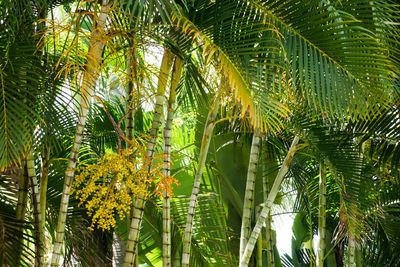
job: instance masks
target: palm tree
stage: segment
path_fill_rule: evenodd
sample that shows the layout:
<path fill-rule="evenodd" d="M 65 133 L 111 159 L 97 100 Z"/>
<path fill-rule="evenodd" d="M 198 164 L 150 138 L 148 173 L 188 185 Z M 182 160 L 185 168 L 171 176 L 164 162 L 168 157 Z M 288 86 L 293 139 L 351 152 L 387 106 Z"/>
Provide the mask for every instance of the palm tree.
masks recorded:
<path fill-rule="evenodd" d="M 99 71 L 102 53 L 104 46 L 104 35 L 107 18 L 109 14 L 111 5 L 107 3 L 108 1 L 104 0 L 98 15 L 97 20 L 93 22 L 94 27 L 90 37 L 89 50 L 87 53 L 87 61 L 85 65 L 85 71 L 83 74 L 81 90 L 82 94 L 79 109 L 78 121 L 72 148 L 68 162 L 68 166 L 65 175 L 64 187 L 60 207 L 56 233 L 57 231 L 51 262 L 51 266 L 58 266 L 60 263 L 61 251 L 64 240 L 64 232 L 69 199 L 69 191 L 74 175 L 74 171 L 76 166 L 76 162 L 82 140 L 82 137 L 89 109 L 89 105 Z"/>

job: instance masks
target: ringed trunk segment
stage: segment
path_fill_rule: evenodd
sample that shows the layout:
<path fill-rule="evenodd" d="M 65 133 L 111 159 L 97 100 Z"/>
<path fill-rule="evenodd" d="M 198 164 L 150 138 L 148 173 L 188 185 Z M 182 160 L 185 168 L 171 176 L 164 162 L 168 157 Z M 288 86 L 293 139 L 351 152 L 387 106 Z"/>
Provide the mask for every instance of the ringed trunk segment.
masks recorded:
<path fill-rule="evenodd" d="M 268 199 L 264 202 L 264 206 L 259 217 L 257 218 L 256 223 L 251 234 L 243 255 L 240 260 L 239 267 L 247 267 L 259 235 L 266 220 L 278 192 L 281 184 L 284 178 L 288 171 L 294 154 L 297 148 L 297 146 L 299 139 L 296 135 L 292 142 L 291 146 L 283 163 L 276 177 L 270 192 L 268 196 Z"/>
<path fill-rule="evenodd" d="M 189 204 L 189 208 L 187 218 L 185 229 L 183 246 L 182 261 L 182 267 L 189 267 L 190 256 L 191 240 L 193 224 L 198 195 L 199 192 L 201 179 L 207 156 L 212 134 L 215 124 L 215 120 L 220 102 L 218 98 L 215 99 L 207 118 L 203 135 L 199 157 L 199 159 L 194 181 L 191 197 Z"/>
<path fill-rule="evenodd" d="M 174 63 L 171 81 L 170 95 L 168 101 L 168 110 L 166 124 L 164 130 L 164 157 L 163 174 L 166 178 L 170 175 L 171 155 L 171 142 L 172 128 L 174 113 L 174 108 L 176 97 L 176 90 L 179 84 L 181 74 L 182 70 L 182 62 L 180 58 L 176 57 Z M 163 193 L 163 239 L 162 243 L 163 263 L 163 267 L 171 267 L 171 228 L 170 205 L 170 198 L 169 194 L 166 189 Z"/>
<path fill-rule="evenodd" d="M 27 160 L 27 172 L 30 185 L 31 189 L 31 194 L 33 210 L 34 227 L 35 243 L 35 266 L 42 266 L 44 258 L 43 251 L 42 243 L 43 237 L 43 233 L 40 228 L 41 220 L 42 222 L 40 207 L 40 196 L 38 187 L 38 183 L 36 175 L 34 157 L 32 149 L 27 154 L 26 162 Z"/>
<path fill-rule="evenodd" d="M 84 72 L 81 89 L 81 99 L 80 103 L 78 121 L 73 143 L 71 150 L 65 175 L 64 185 L 62 195 L 56 231 L 56 235 L 51 262 L 51 266 L 60 266 L 61 251 L 64 239 L 64 235 L 69 199 L 69 191 L 73 180 L 76 163 L 82 139 L 93 90 L 98 76 L 102 58 L 102 53 L 104 45 L 102 38 L 106 26 L 106 22 L 111 6 L 106 0 L 103 1 L 96 27 L 91 34 L 88 55 L 87 53 L 86 71 Z"/>
<path fill-rule="evenodd" d="M 143 160 L 145 164 L 149 164 L 154 154 L 156 142 L 157 141 L 159 128 L 161 124 L 161 118 L 163 111 L 164 97 L 170 71 L 174 57 L 173 53 L 166 48 L 162 61 L 158 81 L 156 99 L 153 117 L 152 127 L 150 131 L 150 137 L 146 151 L 146 156 Z M 126 248 L 126 252 L 123 267 L 133 266 L 137 255 L 137 251 L 141 224 L 143 216 L 144 207 L 146 202 L 143 196 L 139 195 L 136 199 L 132 212 L 131 222 L 129 228 L 128 238 Z"/>
<path fill-rule="evenodd" d="M 324 263 L 326 243 L 326 188 L 327 184 L 326 175 L 326 168 L 325 164 L 321 161 L 320 167 L 320 171 L 319 192 L 319 206 L 318 225 L 318 229 L 319 241 L 317 255 L 317 267 L 323 267 Z"/>
<path fill-rule="evenodd" d="M 241 230 L 240 245 L 240 256 L 242 256 L 249 238 L 251 229 L 251 218 L 252 210 L 254 207 L 254 192 L 255 182 L 257 171 L 260 147 L 261 135 L 260 129 L 256 128 L 254 131 L 250 153 L 248 168 L 246 185 L 244 201 L 243 206 L 243 210 Z"/>

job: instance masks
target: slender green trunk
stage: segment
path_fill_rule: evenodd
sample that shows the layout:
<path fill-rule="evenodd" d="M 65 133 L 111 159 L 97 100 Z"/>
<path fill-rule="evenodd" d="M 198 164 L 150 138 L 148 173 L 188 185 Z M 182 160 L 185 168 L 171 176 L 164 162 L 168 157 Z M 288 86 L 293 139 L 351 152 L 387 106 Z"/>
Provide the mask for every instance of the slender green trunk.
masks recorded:
<path fill-rule="evenodd" d="M 161 117 L 163 113 L 163 106 L 165 90 L 174 56 L 169 50 L 166 50 L 163 57 L 159 75 L 155 107 L 154 109 L 152 127 L 150 133 L 150 139 L 147 146 L 146 157 L 144 160 L 145 165 L 150 165 L 148 161 L 151 161 L 154 154 L 155 147 L 158 136 L 158 133 L 161 122 Z M 126 252 L 124 260 L 124 267 L 128 267 L 133 265 L 136 257 L 140 231 L 144 208 L 146 202 L 143 196 L 137 196 L 133 209 L 126 248 Z"/>
<path fill-rule="evenodd" d="M 270 210 L 267 215 L 265 225 L 266 225 L 265 230 L 266 247 L 267 255 L 267 267 L 275 267 L 274 258 L 274 239 L 272 229 L 272 218 Z M 270 160 L 267 154 L 268 152 L 267 150 L 263 159 L 263 176 L 262 174 L 263 182 L 263 199 L 264 203 L 268 198 L 268 196 L 270 189 L 270 184 L 269 184 L 271 173 L 270 175 L 270 170 L 277 164 L 276 159 Z M 268 166 L 265 171 L 265 165 Z"/>
<path fill-rule="evenodd" d="M 40 231 L 41 236 L 42 234 L 41 243 L 43 251 L 41 263 L 41 266 L 45 266 L 46 264 L 44 256 L 46 252 L 46 241 L 45 232 L 46 212 L 47 190 L 48 179 L 49 165 L 50 152 L 50 148 L 51 147 L 46 144 L 45 143 L 44 150 L 44 151 L 42 159 L 42 167 L 40 183 L 40 198 L 39 196 L 40 204 L 40 214 L 41 212 L 39 225 Z"/>
<path fill-rule="evenodd" d="M 259 267 L 263 267 L 262 255 L 263 247 L 263 243 L 262 236 L 261 233 L 258 237 L 257 244 L 257 249 L 256 266 Z M 259 206 L 256 207 L 255 217 L 258 217 L 260 213 L 261 210 Z"/>
<path fill-rule="evenodd" d="M 163 173 L 164 177 L 170 176 L 171 154 L 171 142 L 172 126 L 174 114 L 174 108 L 176 96 L 176 90 L 179 84 L 182 68 L 182 61 L 176 56 L 172 74 L 170 94 L 168 102 L 168 109 L 167 118 L 164 130 L 164 160 Z M 166 189 L 163 193 L 163 240 L 162 244 L 163 262 L 163 267 L 171 267 L 171 229 L 170 206 L 170 198 L 169 194 Z"/>
<path fill-rule="evenodd" d="M 271 207 L 274 201 L 279 190 L 281 184 L 283 180 L 288 171 L 294 154 L 296 150 L 299 139 L 296 135 L 284 161 L 275 179 L 267 200 L 264 202 L 264 206 L 259 217 L 257 218 L 255 227 L 254 227 L 247 244 L 243 256 L 240 260 L 240 267 L 247 267 L 252 253 L 254 249 L 258 236 L 262 229 L 262 227 L 265 222 Z"/>
<path fill-rule="evenodd" d="M 267 215 L 265 225 L 266 223 L 266 240 L 267 260 L 267 266 L 269 267 L 273 267 L 275 266 L 274 257 L 274 240 L 272 226 L 272 218 L 270 210 Z"/>
<path fill-rule="evenodd" d="M 326 168 L 324 163 L 320 163 L 320 170 L 319 193 L 319 208 L 318 225 L 318 229 L 319 241 L 317 255 L 317 267 L 323 267 L 324 265 L 325 252 L 326 244 L 326 182 L 327 184 L 326 175 Z"/>
<path fill-rule="evenodd" d="M 175 267 L 180 267 L 181 265 L 180 251 L 179 250 L 175 250 L 177 251 L 175 252 L 173 261 L 172 266 Z"/>
<path fill-rule="evenodd" d="M 198 194 L 199 192 L 201 179 L 207 156 L 212 134 L 215 124 L 215 120 L 217 113 L 219 105 L 219 99 L 215 99 L 214 103 L 209 112 L 204 131 L 200 151 L 199 158 L 192 191 L 185 228 L 183 247 L 182 258 L 182 267 L 189 267 L 190 257 L 191 242 L 193 223 L 197 201 Z"/>
<path fill-rule="evenodd" d="M 43 258 L 43 252 L 42 243 L 43 236 L 40 229 L 41 215 L 39 201 L 40 203 L 40 197 L 37 178 L 36 175 L 34 157 L 32 149 L 28 153 L 26 158 L 28 179 L 29 179 L 31 189 L 31 193 L 33 212 L 34 225 L 35 247 L 35 266 L 41 266 Z"/>
<path fill-rule="evenodd" d="M 254 200 L 255 180 L 256 178 L 260 147 L 261 134 L 259 129 L 255 129 L 254 131 L 251 148 L 248 167 L 246 186 L 243 207 L 242 223 L 241 227 L 240 248 L 240 255 L 243 255 L 248 239 L 250 235 L 251 227 L 251 218 L 252 210 L 254 207 Z"/>
<path fill-rule="evenodd" d="M 70 193 L 69 193 L 71 184 L 73 180 L 76 163 L 82 139 L 93 90 L 95 86 L 95 82 L 99 73 L 104 45 L 102 41 L 106 25 L 106 20 L 111 6 L 107 0 L 103 0 L 103 2 L 97 22 L 91 34 L 87 59 L 85 66 L 86 71 L 84 72 L 81 90 L 82 94 L 80 104 L 78 121 L 73 143 L 66 171 L 59 213 L 56 230 L 56 235 L 51 262 L 51 266 L 60 266 L 61 254 L 64 239 L 64 235 L 68 206 Z"/>
<path fill-rule="evenodd" d="M 25 220 L 25 216 L 28 198 L 28 191 L 29 181 L 27 173 L 26 165 L 26 161 L 24 159 L 22 162 L 22 169 L 18 185 L 18 197 L 16 211 L 16 219 L 20 221 L 24 221 Z M 17 246 L 13 249 L 15 249 L 15 254 L 18 258 L 17 263 L 21 259 L 22 249 L 23 235 L 24 227 L 18 227 L 16 236 L 15 237 L 17 241 L 16 244 Z"/>

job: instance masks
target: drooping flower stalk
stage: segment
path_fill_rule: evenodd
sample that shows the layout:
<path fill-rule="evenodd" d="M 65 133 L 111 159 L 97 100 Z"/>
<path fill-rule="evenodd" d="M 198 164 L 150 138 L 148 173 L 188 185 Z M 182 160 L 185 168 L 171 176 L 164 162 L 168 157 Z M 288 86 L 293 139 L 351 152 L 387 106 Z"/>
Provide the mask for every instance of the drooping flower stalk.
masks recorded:
<path fill-rule="evenodd" d="M 155 147 L 158 136 L 158 133 L 161 122 L 161 117 L 163 113 L 163 106 L 165 90 L 174 56 L 173 53 L 166 48 L 162 61 L 159 74 L 155 106 L 153 116 L 152 127 L 150 131 L 150 138 L 147 147 L 146 154 L 146 158 L 144 158 L 144 164 L 151 166 L 148 161 L 151 161 L 154 154 Z M 139 239 L 140 230 L 145 204 L 146 202 L 143 196 L 138 195 L 133 208 L 126 247 L 126 250 L 123 267 L 128 267 L 133 266 L 137 252 L 137 247 Z"/>
<path fill-rule="evenodd" d="M 197 201 L 200 185 L 201 179 L 207 156 L 212 134 L 214 129 L 215 124 L 215 120 L 220 102 L 218 98 L 216 98 L 208 114 L 205 126 L 201 145 L 196 173 L 194 178 L 194 182 L 191 196 L 185 228 L 182 257 L 182 267 L 189 267 L 191 242 L 193 223 Z"/>
<path fill-rule="evenodd" d="M 317 255 L 317 267 L 324 267 L 324 262 L 326 243 L 326 182 L 327 184 L 326 175 L 326 169 L 325 164 L 321 161 L 320 165 L 319 198 L 319 204 L 318 227 L 318 231 L 319 241 Z"/>
<path fill-rule="evenodd" d="M 255 129 L 254 131 L 250 153 L 248 168 L 246 185 L 245 194 L 243 205 L 243 210 L 241 230 L 240 245 L 240 255 L 243 255 L 244 250 L 249 238 L 251 229 L 251 213 L 254 207 L 254 198 L 255 182 L 257 171 L 259 157 L 260 145 L 261 136 L 260 129 Z"/>
<path fill-rule="evenodd" d="M 257 218 L 255 227 L 254 227 L 247 244 L 243 255 L 240 260 L 239 267 L 247 267 L 259 235 L 266 220 L 266 219 L 278 192 L 283 179 L 287 173 L 292 160 L 294 154 L 297 148 L 297 144 L 299 141 L 299 139 L 296 135 L 292 142 L 291 146 L 281 167 L 275 179 L 267 200 L 263 204 L 264 206 L 259 217 Z"/>
<path fill-rule="evenodd" d="M 41 266 L 43 263 L 40 261 L 44 259 L 43 253 L 43 249 L 42 245 L 43 235 L 40 228 L 41 217 L 40 206 L 39 201 L 40 203 L 40 197 L 37 178 L 36 175 L 34 157 L 32 149 L 28 153 L 26 158 L 28 179 L 30 183 L 33 212 L 34 225 L 35 247 L 35 266 Z"/>
<path fill-rule="evenodd" d="M 61 252 L 64 239 L 64 235 L 67 213 L 70 193 L 69 195 L 70 186 L 73 180 L 78 154 L 81 144 L 92 95 L 99 72 L 102 59 L 102 54 L 104 46 L 103 40 L 107 17 L 111 7 L 107 0 L 103 0 L 100 12 L 96 22 L 93 22 L 94 27 L 91 33 L 89 44 L 89 50 L 87 54 L 87 59 L 83 76 L 81 88 L 81 99 L 79 109 L 78 121 L 66 171 L 60 207 L 57 224 L 55 241 L 51 261 L 51 266 L 60 266 Z"/>
<path fill-rule="evenodd" d="M 168 177 L 170 175 L 171 155 L 171 140 L 172 128 L 174 113 L 174 108 L 176 97 L 176 90 L 179 84 L 182 68 L 182 60 L 178 57 L 175 58 L 171 80 L 171 84 L 170 93 L 168 101 L 168 107 L 167 118 L 164 130 L 164 158 L 163 173 L 164 177 Z M 170 206 L 170 196 L 167 190 L 164 190 L 163 195 L 163 243 L 162 241 L 163 265 L 165 267 L 171 267 L 171 229 Z"/>

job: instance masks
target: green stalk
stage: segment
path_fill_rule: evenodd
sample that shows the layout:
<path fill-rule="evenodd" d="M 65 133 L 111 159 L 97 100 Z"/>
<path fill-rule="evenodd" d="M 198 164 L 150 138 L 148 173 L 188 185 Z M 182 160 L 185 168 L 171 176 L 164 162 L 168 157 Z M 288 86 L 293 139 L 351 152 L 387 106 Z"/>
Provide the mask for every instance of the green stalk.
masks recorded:
<path fill-rule="evenodd" d="M 272 229 L 272 218 L 270 210 L 267 215 L 266 222 L 266 239 L 267 259 L 267 266 L 269 267 L 273 267 L 275 266 L 274 259 L 274 241 Z"/>
<path fill-rule="evenodd" d="M 185 228 L 183 247 L 182 258 L 182 267 L 189 267 L 190 258 L 191 240 L 193 224 L 198 195 L 199 192 L 201 179 L 207 156 L 212 134 L 215 124 L 215 120 L 217 113 L 219 105 L 219 99 L 215 99 L 207 118 L 203 135 L 200 151 L 199 158 L 192 191 Z"/>
<path fill-rule="evenodd" d="M 22 173 L 21 171 L 20 179 L 18 185 L 18 199 L 16 211 L 16 219 L 19 221 L 23 221 L 25 220 L 25 216 L 28 198 L 28 189 L 29 181 L 26 169 L 26 162 L 24 159 L 22 162 Z M 16 246 L 15 249 L 18 260 L 15 262 L 19 262 L 21 258 L 22 254 L 22 250 L 23 234 L 24 228 L 22 227 L 18 227 L 16 236 L 17 242 L 16 241 L 17 247 Z"/>
<path fill-rule="evenodd" d="M 161 117 L 163 113 L 163 106 L 165 90 L 174 56 L 167 48 L 162 59 L 158 81 L 156 100 L 153 117 L 152 127 L 150 133 L 150 139 L 148 143 L 144 163 L 150 165 L 148 161 L 151 161 L 154 154 L 155 147 L 158 136 L 158 133 L 161 122 Z M 123 267 L 128 267 L 133 266 L 137 252 L 141 224 L 146 200 L 140 195 L 136 197 L 135 204 L 133 208 L 129 230 Z"/>
<path fill-rule="evenodd" d="M 259 217 L 257 219 L 256 224 L 251 234 L 248 242 L 245 249 L 243 256 L 241 257 L 239 266 L 244 267 L 248 266 L 251 255 L 253 251 L 259 235 L 265 222 L 271 207 L 272 206 L 278 192 L 283 179 L 287 173 L 289 169 L 292 159 L 297 147 L 297 143 L 299 142 L 299 139 L 296 135 L 284 161 L 276 177 L 270 192 L 268 196 L 268 199 L 264 202 L 264 206 Z"/>
<path fill-rule="evenodd" d="M 39 201 L 40 203 L 40 197 L 37 180 L 35 168 L 34 157 L 32 149 L 28 152 L 26 160 L 27 164 L 27 170 L 28 178 L 30 182 L 33 211 L 34 225 L 35 247 L 35 266 L 40 266 L 44 263 L 41 262 L 44 257 L 43 252 L 42 243 L 43 236 L 40 229 L 41 215 Z"/>
<path fill-rule="evenodd" d="M 257 243 L 257 251 L 256 266 L 259 267 L 263 267 L 262 255 L 263 245 L 262 235 L 261 234 L 258 236 Z M 259 216 L 260 212 L 260 208 L 258 205 L 256 208 L 256 212 L 255 213 L 257 218 Z"/>
<path fill-rule="evenodd" d="M 265 225 L 266 223 L 266 230 L 265 228 L 266 234 L 266 240 L 267 260 L 267 266 L 270 267 L 274 267 L 274 253 L 273 249 L 274 245 L 274 241 L 272 233 L 272 218 L 270 210 L 267 215 Z M 269 190 L 269 178 L 264 172 L 263 175 L 263 198 L 265 202 L 268 198 Z M 267 159 L 266 162 L 268 162 Z"/>
<path fill-rule="evenodd" d="M 179 84 L 182 68 L 182 61 L 176 56 L 172 74 L 171 83 L 170 94 L 168 102 L 168 110 L 166 124 L 164 130 L 164 159 L 163 174 L 166 178 L 170 175 L 171 155 L 171 140 L 172 128 L 174 113 L 174 108 L 176 97 L 176 90 Z M 164 190 L 163 195 L 163 240 L 162 244 L 163 262 L 163 267 L 171 267 L 171 229 L 170 206 L 170 197 L 168 191 Z"/>
<path fill-rule="evenodd" d="M 319 241 L 317 255 L 317 267 L 323 267 L 324 265 L 325 252 L 326 244 L 326 182 L 327 184 L 326 175 L 326 168 L 324 163 L 320 163 L 320 171 L 319 194 L 319 208 L 318 225 L 318 229 Z"/>
<path fill-rule="evenodd" d="M 104 32 L 105 31 L 106 21 L 111 5 L 107 3 L 107 0 L 103 0 L 103 2 L 97 22 L 91 34 L 89 45 L 89 50 L 87 54 L 87 61 L 85 65 L 85 70 L 81 90 L 82 94 L 79 109 L 79 115 L 73 143 L 68 161 L 61 200 L 60 209 L 57 224 L 55 241 L 51 261 L 51 266 L 60 266 L 61 254 L 64 239 L 64 235 L 68 206 L 70 193 L 69 192 L 74 176 L 74 172 L 86 122 L 93 90 L 95 86 L 95 82 L 99 73 L 99 72 L 104 44 L 102 41 Z"/>
<path fill-rule="evenodd" d="M 265 226 L 266 224 L 265 231 L 266 246 L 267 256 L 267 267 L 275 267 L 274 260 L 274 240 L 272 226 L 272 219 L 271 212 L 269 211 L 266 219 Z M 276 174 L 274 172 L 271 176 L 270 170 L 276 166 L 277 166 L 276 158 L 271 159 L 267 156 L 268 151 L 265 151 L 263 159 L 263 165 L 262 163 L 263 173 L 262 177 L 263 179 L 263 201 L 267 201 L 270 188 L 269 182 L 271 177 Z M 268 166 L 265 171 L 265 165 Z"/>
<path fill-rule="evenodd" d="M 243 207 L 242 223 L 241 227 L 240 248 L 240 255 L 243 255 L 248 239 L 250 235 L 251 227 L 250 229 L 251 221 L 251 213 L 254 206 L 254 202 L 255 178 L 256 178 L 260 146 L 261 134 L 259 129 L 255 129 L 254 131 L 251 148 L 248 167 L 246 186 Z"/>
<path fill-rule="evenodd" d="M 46 265 L 44 256 L 46 252 L 45 228 L 46 214 L 47 189 L 48 179 L 49 164 L 50 152 L 50 148 L 51 147 L 46 144 L 44 146 L 44 151 L 42 159 L 42 167 L 40 183 L 40 198 L 39 196 L 40 204 L 40 213 L 41 213 L 39 225 L 40 230 L 40 234 L 42 235 L 41 243 L 42 245 L 43 253 L 41 262 L 41 266 L 45 266 Z"/>

